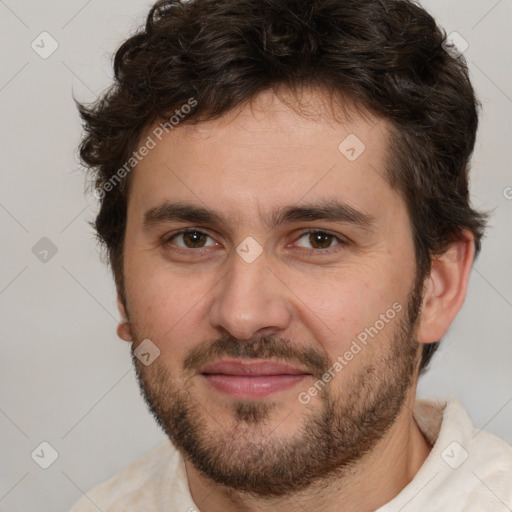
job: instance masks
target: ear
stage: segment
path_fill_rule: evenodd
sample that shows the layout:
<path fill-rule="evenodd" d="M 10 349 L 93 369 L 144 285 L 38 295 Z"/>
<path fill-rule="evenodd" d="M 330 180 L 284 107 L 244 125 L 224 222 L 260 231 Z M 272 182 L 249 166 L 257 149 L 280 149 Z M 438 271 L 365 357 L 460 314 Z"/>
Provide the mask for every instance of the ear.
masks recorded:
<path fill-rule="evenodd" d="M 473 234 L 467 230 L 462 230 L 463 238 L 449 246 L 446 252 L 433 258 L 431 273 L 426 281 L 420 320 L 417 336 L 418 341 L 422 343 L 429 343 L 439 341 L 446 333 L 464 303 L 470 273 L 474 259 L 475 250 Z"/>
<path fill-rule="evenodd" d="M 122 300 L 120 293 L 118 293 L 117 298 L 117 302 L 119 311 L 121 316 L 121 320 L 117 328 L 117 333 L 118 337 L 128 342 L 132 342 L 132 336 L 130 328 L 130 324 L 128 320 L 128 317 L 125 306 Z"/>

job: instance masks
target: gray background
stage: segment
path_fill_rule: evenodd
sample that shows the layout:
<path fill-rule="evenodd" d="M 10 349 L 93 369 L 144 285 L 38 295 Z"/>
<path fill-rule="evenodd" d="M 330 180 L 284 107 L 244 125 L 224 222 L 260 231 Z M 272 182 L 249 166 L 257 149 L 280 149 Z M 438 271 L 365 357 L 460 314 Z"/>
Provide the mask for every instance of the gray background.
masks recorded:
<path fill-rule="evenodd" d="M 107 268 L 100 261 L 88 220 L 95 218 L 96 200 L 84 194 L 84 182 L 76 154 L 81 129 L 71 92 L 81 101 L 92 101 L 112 80 L 110 54 L 143 20 L 150 3 L 132 0 L 102 2 L 90 0 L 32 2 L 0 0 L 0 31 L 2 58 L 0 78 L 1 133 L 1 172 L 0 203 L 1 238 L 0 297 L 1 366 L 0 371 L 0 512 L 67 510 L 83 492 L 114 473 L 164 439 L 140 397 L 129 355 L 129 344 L 118 339 L 115 332 L 118 317 L 113 283 Z M 422 3 L 448 32 L 458 31 L 470 45 L 465 53 L 477 93 L 484 106 L 473 164 L 471 189 L 475 207 L 494 210 L 491 225 L 470 279 L 468 297 L 427 374 L 420 382 L 420 396 L 456 397 L 463 403 L 477 427 L 493 432 L 512 444 L 512 264 L 512 185 L 510 139 L 512 105 L 511 0 L 430 0 Z M 39 468 L 30 455 L 42 441 L 48 441 L 60 455 L 48 469 Z M 44 60 L 30 46 L 43 30 L 49 32 L 59 45 L 53 54 Z M 58 251 L 43 263 L 32 250 L 48 243 L 41 238 L 47 237 Z"/>

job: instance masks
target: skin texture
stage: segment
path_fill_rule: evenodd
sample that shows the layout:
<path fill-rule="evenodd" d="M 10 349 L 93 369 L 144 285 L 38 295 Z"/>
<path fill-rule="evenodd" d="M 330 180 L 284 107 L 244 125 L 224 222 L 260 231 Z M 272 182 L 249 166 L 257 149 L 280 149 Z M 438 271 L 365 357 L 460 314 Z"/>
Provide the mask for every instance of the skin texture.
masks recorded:
<path fill-rule="evenodd" d="M 334 119 L 321 91 L 304 90 L 301 103 L 311 115 L 304 117 L 268 90 L 241 108 L 216 120 L 193 125 L 182 124 L 166 135 L 132 171 L 124 259 L 127 304 L 118 303 L 123 318 L 117 335 L 132 343 L 132 352 L 146 338 L 160 349 L 160 356 L 147 367 L 134 357 L 141 388 L 154 416 L 185 457 L 191 494 L 202 512 L 241 510 L 299 510 L 306 509 L 371 511 L 392 499 L 413 478 L 431 449 L 412 417 L 422 344 L 440 340 L 462 306 L 475 250 L 470 232 L 435 260 L 431 274 L 415 289 L 415 261 L 412 234 L 405 203 L 384 179 L 389 127 L 384 119 L 351 111 Z M 253 400 L 237 400 L 212 388 L 200 373 L 202 364 L 227 357 L 281 360 L 311 374 L 292 388 Z M 335 199 L 375 217 L 373 229 L 366 230 L 352 224 L 320 220 L 296 221 L 271 228 L 265 222 L 276 208 Z M 176 220 L 143 227 L 144 213 L 165 201 L 180 201 L 210 208 L 228 219 L 220 226 Z M 396 304 L 402 307 L 335 376 L 306 405 L 298 399 L 351 347 L 352 342 Z M 365 143 L 365 152 L 351 162 L 337 148 L 350 133 Z M 235 250 L 249 236 L 256 240 L 263 252 L 249 264 Z M 194 228 L 208 236 L 168 238 L 181 228 Z M 335 235 L 316 242 L 305 231 L 313 229 Z"/>

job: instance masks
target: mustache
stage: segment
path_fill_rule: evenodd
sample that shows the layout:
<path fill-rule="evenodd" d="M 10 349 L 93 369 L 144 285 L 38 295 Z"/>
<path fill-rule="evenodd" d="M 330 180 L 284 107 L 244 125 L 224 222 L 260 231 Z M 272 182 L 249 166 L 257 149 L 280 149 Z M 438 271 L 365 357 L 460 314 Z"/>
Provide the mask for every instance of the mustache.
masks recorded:
<path fill-rule="evenodd" d="M 198 370 L 208 363 L 213 362 L 224 357 L 243 359 L 259 358 L 264 359 L 278 359 L 290 363 L 298 363 L 307 368 L 315 377 L 320 378 L 330 368 L 330 361 L 326 355 L 315 349 L 295 346 L 287 339 L 280 339 L 270 336 L 264 336 L 252 341 L 240 341 L 230 336 L 224 336 L 211 343 L 206 342 L 193 348 L 186 357 L 183 364 L 184 369 L 190 373 Z"/>

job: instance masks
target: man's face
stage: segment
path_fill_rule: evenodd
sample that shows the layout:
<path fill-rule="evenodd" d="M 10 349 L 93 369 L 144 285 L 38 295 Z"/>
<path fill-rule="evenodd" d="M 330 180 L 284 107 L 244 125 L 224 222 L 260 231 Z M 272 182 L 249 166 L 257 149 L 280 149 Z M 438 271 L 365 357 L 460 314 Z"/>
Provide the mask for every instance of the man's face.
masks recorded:
<path fill-rule="evenodd" d="M 132 352 L 146 338 L 159 348 L 160 356 L 147 366 L 134 357 L 141 388 L 156 419 L 193 466 L 220 483 L 257 494 L 282 495 L 342 469 L 372 449 L 393 424 L 414 386 L 414 368 L 420 350 L 413 334 L 421 291 L 414 287 L 415 267 L 413 240 L 405 203 L 384 179 L 388 127 L 382 120 L 354 117 L 339 124 L 328 116 L 320 93 L 306 93 L 316 118 L 305 118 L 267 92 L 236 116 L 231 113 L 215 121 L 176 127 L 159 142 L 149 129 L 140 141 L 151 135 L 158 143 L 133 171 L 129 198 L 124 263 L 128 315 L 133 339 Z M 302 209 L 282 216 L 286 209 L 312 208 L 334 202 L 350 207 L 337 219 L 315 218 Z M 203 216 L 175 218 L 176 209 L 158 207 L 179 204 L 213 211 L 220 221 Z M 257 366 L 259 362 L 286 363 L 295 370 Z M 231 361 L 239 365 L 211 367 L 217 361 Z"/>

